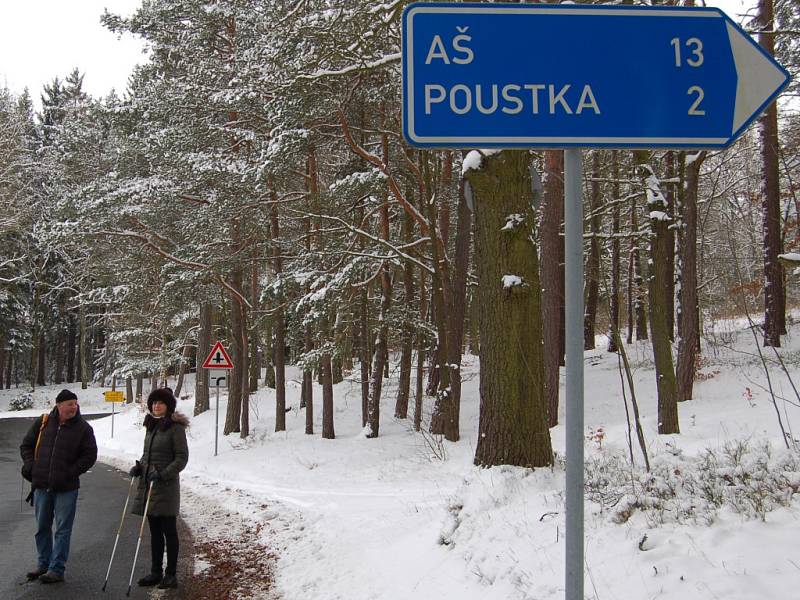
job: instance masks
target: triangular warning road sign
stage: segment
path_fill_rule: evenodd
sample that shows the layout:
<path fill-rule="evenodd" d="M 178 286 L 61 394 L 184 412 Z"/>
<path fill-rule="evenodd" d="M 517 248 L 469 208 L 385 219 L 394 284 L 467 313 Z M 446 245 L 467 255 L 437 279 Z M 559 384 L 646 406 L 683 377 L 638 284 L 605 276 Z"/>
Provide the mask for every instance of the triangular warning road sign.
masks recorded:
<path fill-rule="evenodd" d="M 217 342 L 214 346 L 202 365 L 203 368 L 212 369 L 234 369 L 233 364 L 229 356 L 221 342 Z"/>

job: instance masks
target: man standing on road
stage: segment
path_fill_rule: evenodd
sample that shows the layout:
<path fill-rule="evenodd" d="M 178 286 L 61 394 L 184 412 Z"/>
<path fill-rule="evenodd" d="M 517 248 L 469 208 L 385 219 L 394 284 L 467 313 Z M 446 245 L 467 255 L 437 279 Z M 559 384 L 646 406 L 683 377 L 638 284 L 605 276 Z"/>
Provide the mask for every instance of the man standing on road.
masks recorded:
<path fill-rule="evenodd" d="M 20 447 L 20 451 L 23 461 L 22 476 L 32 483 L 33 502 L 37 528 L 35 538 L 38 559 L 37 568 L 26 575 L 31 582 L 37 578 L 43 583 L 55 583 L 64 581 L 65 565 L 68 557 L 72 528 L 76 510 L 80 476 L 91 468 L 97 457 L 97 448 L 93 429 L 80 414 L 76 394 L 66 389 L 57 394 L 55 409 L 36 420 L 27 433 Z"/>

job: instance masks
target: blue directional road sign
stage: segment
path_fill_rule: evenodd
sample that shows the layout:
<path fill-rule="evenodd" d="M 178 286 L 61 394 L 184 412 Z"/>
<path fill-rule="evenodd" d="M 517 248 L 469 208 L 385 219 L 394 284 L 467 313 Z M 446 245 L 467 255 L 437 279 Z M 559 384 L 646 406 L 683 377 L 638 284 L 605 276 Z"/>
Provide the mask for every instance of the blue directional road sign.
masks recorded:
<path fill-rule="evenodd" d="M 531 4 L 413 3 L 403 13 L 403 130 L 408 143 L 421 147 L 614 147 L 721 148 L 729 146 L 788 84 L 790 75 L 724 13 L 714 8 L 692 8 Z"/>

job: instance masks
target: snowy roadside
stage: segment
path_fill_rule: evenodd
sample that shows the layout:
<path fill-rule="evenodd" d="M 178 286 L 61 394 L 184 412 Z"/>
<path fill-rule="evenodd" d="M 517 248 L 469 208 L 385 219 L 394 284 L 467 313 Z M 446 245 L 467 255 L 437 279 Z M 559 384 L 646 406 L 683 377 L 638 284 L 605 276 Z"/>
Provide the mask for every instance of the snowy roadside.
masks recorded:
<path fill-rule="evenodd" d="M 321 414 L 315 414 L 316 435 L 305 435 L 305 412 L 298 409 L 298 373 L 289 373 L 285 432 L 274 432 L 274 390 L 260 388 L 251 398 L 250 436 L 220 435 L 218 456 L 214 455 L 214 410 L 192 417 L 188 435 L 191 457 L 183 476 L 183 517 L 197 537 L 198 579 L 204 591 L 231 579 L 241 587 L 208 597 L 334 600 L 402 600 L 440 597 L 464 600 L 526 600 L 564 597 L 564 464 L 534 471 L 515 467 L 476 468 L 472 463 L 478 420 L 477 359 L 465 356 L 461 419 L 462 441 L 442 444 L 413 430 L 407 420 L 383 417 L 379 439 L 366 439 L 361 425 L 359 385 L 347 380 L 335 387 L 336 440 L 320 439 Z M 620 393 L 616 356 L 600 350 L 586 352 L 586 595 L 594 599 L 640 600 L 644 598 L 759 600 L 782 597 L 795 586 L 800 560 L 796 558 L 796 541 L 800 534 L 800 473 L 795 454 L 787 453 L 750 336 L 730 334 L 732 347 L 709 350 L 691 402 L 680 403 L 681 435 L 657 436 L 657 408 L 651 352 L 645 343 L 628 347 L 653 472 L 645 473 L 638 448 L 633 448 L 638 467 L 630 468 L 625 404 Z M 93 421 L 103 460 L 127 469 L 142 449 L 141 409 L 131 404 L 115 415 L 115 436 L 111 437 L 111 418 Z M 800 362 L 800 340 L 789 336 L 782 352 L 795 379 Z M 86 413 L 103 408 L 100 388 L 78 392 Z M 397 383 L 393 377 L 385 382 L 383 415 L 391 415 Z M 798 415 L 792 399 L 779 397 L 781 412 L 789 426 Z M 564 429 L 552 428 L 553 447 L 563 461 Z M 791 396 L 791 386 L 777 373 L 772 382 L 781 395 Z M 186 396 L 178 410 L 191 416 L 194 400 Z M 2 410 L 13 390 L 0 392 Z M 224 393 L 220 404 L 222 423 L 227 405 Z"/>

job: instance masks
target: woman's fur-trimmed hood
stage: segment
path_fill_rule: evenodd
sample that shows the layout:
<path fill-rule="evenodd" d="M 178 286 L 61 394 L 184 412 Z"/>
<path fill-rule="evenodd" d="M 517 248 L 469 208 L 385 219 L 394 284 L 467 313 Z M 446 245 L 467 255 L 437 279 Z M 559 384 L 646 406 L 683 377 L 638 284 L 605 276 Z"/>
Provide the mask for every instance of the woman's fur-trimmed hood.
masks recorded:
<path fill-rule="evenodd" d="M 189 427 L 189 417 L 180 412 L 176 411 L 170 417 L 173 423 L 179 424 L 187 428 Z"/>

